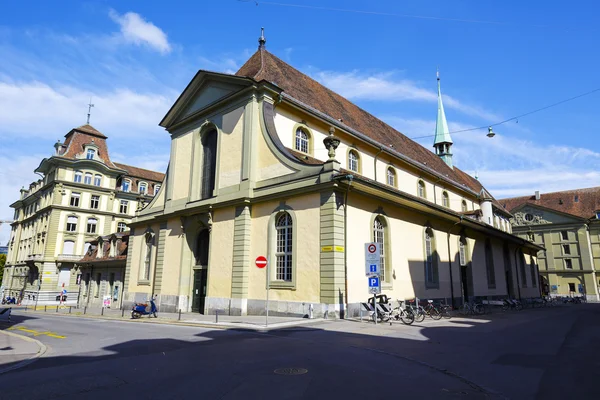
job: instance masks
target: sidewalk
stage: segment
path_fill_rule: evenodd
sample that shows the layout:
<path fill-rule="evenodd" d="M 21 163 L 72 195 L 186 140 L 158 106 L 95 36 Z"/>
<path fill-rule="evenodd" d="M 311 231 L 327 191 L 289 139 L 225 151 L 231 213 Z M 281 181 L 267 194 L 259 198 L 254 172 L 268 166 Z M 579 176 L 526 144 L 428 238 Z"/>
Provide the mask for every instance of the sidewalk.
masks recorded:
<path fill-rule="evenodd" d="M 32 362 L 43 355 L 47 350 L 46 346 L 37 340 L 10 332 L 4 330 L 0 330 L 0 374 L 22 367 Z M 6 328 L 3 323 L 0 329 Z"/>
<path fill-rule="evenodd" d="M 160 323 L 189 325 L 227 329 L 248 329 L 262 331 L 316 323 L 326 321 L 322 319 L 312 319 L 296 317 L 268 316 L 268 328 L 266 325 L 266 317 L 253 315 L 249 316 L 209 315 L 204 315 L 196 313 L 172 313 L 158 312 L 158 319 L 151 316 L 143 316 L 135 321 L 131 317 L 131 311 L 106 308 L 83 308 L 52 306 L 38 306 L 35 310 L 30 307 L 13 307 L 13 315 L 39 314 L 58 315 L 70 317 L 82 317 L 139 322 L 144 323 Z"/>

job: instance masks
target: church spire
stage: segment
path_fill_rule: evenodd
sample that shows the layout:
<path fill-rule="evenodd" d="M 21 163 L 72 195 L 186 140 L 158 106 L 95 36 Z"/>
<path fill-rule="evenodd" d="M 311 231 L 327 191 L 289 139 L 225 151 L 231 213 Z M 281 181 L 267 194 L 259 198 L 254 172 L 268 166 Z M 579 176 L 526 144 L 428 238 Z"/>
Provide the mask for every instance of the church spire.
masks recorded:
<path fill-rule="evenodd" d="M 453 168 L 452 154 L 451 149 L 453 142 L 450 135 L 442 101 L 441 88 L 440 84 L 439 69 L 437 72 L 438 98 L 438 103 L 436 127 L 434 146 L 437 155 L 451 168 Z"/>

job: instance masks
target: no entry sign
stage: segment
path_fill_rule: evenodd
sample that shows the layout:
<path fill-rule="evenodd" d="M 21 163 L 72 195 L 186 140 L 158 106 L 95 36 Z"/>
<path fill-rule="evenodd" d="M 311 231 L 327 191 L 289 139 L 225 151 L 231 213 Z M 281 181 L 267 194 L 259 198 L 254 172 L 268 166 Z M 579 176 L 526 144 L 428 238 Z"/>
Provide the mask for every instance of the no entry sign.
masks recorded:
<path fill-rule="evenodd" d="M 267 259 L 263 256 L 258 256 L 256 259 L 255 263 L 258 268 L 263 268 L 267 266 Z"/>

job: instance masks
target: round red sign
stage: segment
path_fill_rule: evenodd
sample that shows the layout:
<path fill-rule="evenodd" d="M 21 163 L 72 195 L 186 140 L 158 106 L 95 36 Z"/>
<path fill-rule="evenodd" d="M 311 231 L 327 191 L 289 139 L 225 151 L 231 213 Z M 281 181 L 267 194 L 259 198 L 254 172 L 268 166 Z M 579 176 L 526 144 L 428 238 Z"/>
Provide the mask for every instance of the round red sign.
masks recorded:
<path fill-rule="evenodd" d="M 267 266 L 267 259 L 263 256 L 258 256 L 256 259 L 255 263 L 258 268 L 263 268 Z"/>
<path fill-rule="evenodd" d="M 375 253 L 376 249 L 376 246 L 374 244 L 370 244 L 368 247 L 368 251 L 371 253 Z"/>

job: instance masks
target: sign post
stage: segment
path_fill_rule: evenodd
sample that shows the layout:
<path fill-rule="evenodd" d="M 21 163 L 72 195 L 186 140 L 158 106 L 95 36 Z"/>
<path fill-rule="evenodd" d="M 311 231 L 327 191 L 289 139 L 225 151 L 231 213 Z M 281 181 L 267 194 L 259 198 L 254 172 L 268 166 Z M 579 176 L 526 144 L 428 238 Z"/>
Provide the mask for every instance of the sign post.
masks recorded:
<path fill-rule="evenodd" d="M 365 271 L 368 278 L 368 283 L 369 293 L 373 295 L 374 321 L 377 325 L 377 294 L 381 294 L 380 277 L 381 272 L 380 265 L 380 243 L 374 242 L 365 243 Z"/>
<path fill-rule="evenodd" d="M 258 256 L 255 261 L 256 266 L 261 269 L 266 267 L 266 317 L 265 326 L 268 327 L 269 302 L 269 262 L 267 258 L 263 256 Z"/>

